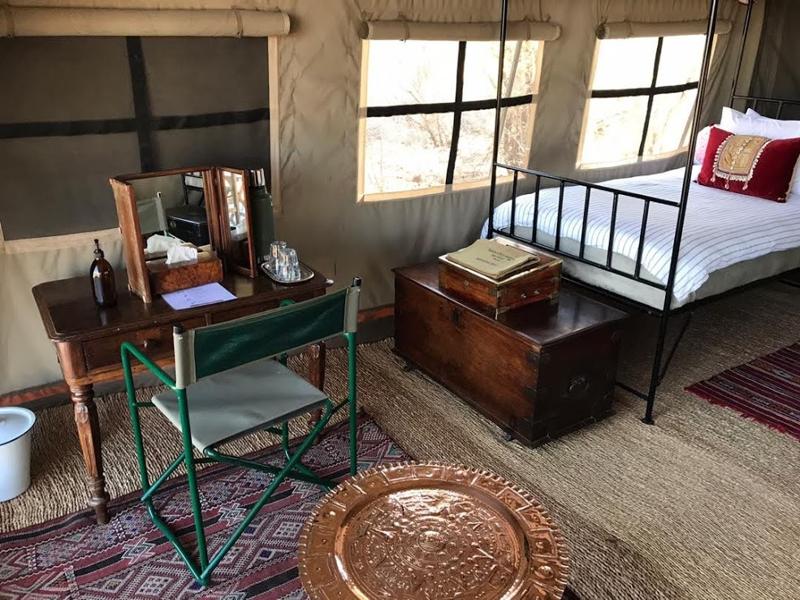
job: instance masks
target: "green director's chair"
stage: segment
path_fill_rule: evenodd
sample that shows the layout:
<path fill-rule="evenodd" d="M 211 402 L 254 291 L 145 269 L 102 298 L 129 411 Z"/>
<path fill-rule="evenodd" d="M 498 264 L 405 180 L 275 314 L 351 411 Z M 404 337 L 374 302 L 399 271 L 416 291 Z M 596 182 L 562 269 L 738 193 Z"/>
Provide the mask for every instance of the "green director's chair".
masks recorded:
<path fill-rule="evenodd" d="M 172 544 L 198 582 L 207 586 L 211 574 L 280 484 L 287 477 L 331 487 L 334 483 L 320 478 L 302 464 L 301 458 L 334 414 L 345 406 L 349 407 L 350 471 L 354 475 L 357 469 L 356 438 L 356 330 L 361 280 L 356 277 L 350 287 L 335 293 L 228 322 L 185 331 L 176 327 L 174 333 L 175 381 L 132 344 L 125 342 L 120 349 L 143 494 L 141 498 L 155 524 Z M 275 474 L 261 497 L 230 537 L 212 557 L 208 557 L 195 465 L 207 462 L 223 462 Z M 341 336 L 346 337 L 348 350 L 348 398 L 336 404 L 322 392 L 285 366 L 287 353 L 321 341 Z M 196 563 L 155 509 L 152 497 L 159 487 L 180 464 L 185 464 L 197 543 Z M 153 406 L 162 412 L 182 434 L 183 451 L 151 485 L 148 476 L 138 409 Z M 221 444 L 262 428 L 280 435 L 287 461 L 283 467 L 276 467 L 221 453 L 217 448 Z M 151 403 L 136 401 L 130 357 L 135 357 L 171 389 L 153 396 Z M 324 409 L 323 415 L 292 454 L 289 447 L 288 420 L 319 409 Z M 194 449 L 205 455 L 195 459 Z"/>

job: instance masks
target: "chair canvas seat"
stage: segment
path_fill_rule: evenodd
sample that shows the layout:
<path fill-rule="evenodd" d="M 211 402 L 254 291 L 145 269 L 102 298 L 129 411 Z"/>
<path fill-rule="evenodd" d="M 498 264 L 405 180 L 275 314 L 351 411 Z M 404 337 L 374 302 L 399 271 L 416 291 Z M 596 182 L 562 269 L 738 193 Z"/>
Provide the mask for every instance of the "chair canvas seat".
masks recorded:
<path fill-rule="evenodd" d="M 204 378 L 186 387 L 192 443 L 200 451 L 278 422 L 287 420 L 322 406 L 328 398 L 325 394 L 276 360 L 270 359 L 261 359 Z M 180 430 L 180 416 L 176 394 L 171 390 L 153 396 L 152 403 Z"/>

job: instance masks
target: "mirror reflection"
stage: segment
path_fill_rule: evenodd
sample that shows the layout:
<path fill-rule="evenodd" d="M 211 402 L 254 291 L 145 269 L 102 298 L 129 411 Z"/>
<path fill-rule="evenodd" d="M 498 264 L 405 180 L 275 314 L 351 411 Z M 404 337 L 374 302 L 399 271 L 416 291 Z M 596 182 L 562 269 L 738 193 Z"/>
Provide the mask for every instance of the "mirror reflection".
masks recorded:
<path fill-rule="evenodd" d="M 224 205 L 224 212 L 227 216 L 228 226 L 228 255 L 233 264 L 249 268 L 250 264 L 250 255 L 247 203 L 247 197 L 245 187 L 246 183 L 244 174 L 240 172 L 221 170 L 220 174 L 222 186 L 222 194 Z"/>
<path fill-rule="evenodd" d="M 182 252 L 172 251 L 173 256 L 189 259 L 191 253 L 188 249 L 209 250 L 210 239 L 204 187 L 204 174 L 199 171 L 186 173 L 139 179 L 130 182 L 134 189 L 146 260 L 152 260 L 167 257 L 170 247 L 185 246 L 188 250 Z"/>

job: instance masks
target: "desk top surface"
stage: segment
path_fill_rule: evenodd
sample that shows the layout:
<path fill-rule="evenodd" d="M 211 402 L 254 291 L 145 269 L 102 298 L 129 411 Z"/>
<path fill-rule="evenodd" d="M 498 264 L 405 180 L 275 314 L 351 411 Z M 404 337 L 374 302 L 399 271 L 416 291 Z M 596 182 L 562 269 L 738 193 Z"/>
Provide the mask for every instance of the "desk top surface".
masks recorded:
<path fill-rule="evenodd" d="M 118 269 L 115 273 L 118 298 L 117 306 L 104 309 L 95 306 L 88 276 L 46 282 L 35 286 L 32 291 L 49 338 L 55 341 L 90 338 L 156 325 L 174 322 L 178 319 L 197 317 L 210 313 L 227 311 L 253 304 L 261 304 L 291 298 L 306 298 L 320 295 L 333 283 L 316 270 L 314 278 L 306 282 L 290 285 L 281 285 L 260 274 L 255 280 L 236 274 L 226 274 L 221 284 L 237 297 L 233 300 L 177 311 L 171 307 L 159 295 L 148 305 L 127 289 L 127 272 Z"/>

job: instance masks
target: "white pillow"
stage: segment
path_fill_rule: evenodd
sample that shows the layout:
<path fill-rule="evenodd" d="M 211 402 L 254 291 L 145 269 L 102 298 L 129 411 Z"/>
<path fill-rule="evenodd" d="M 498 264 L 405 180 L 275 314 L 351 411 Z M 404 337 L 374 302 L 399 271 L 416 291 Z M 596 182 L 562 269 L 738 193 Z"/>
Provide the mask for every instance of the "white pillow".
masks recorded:
<path fill-rule="evenodd" d="M 781 120 L 766 117 L 761 115 L 751 108 L 745 115 L 747 126 L 752 128 L 754 132 L 744 134 L 759 135 L 772 139 L 783 139 L 796 138 L 800 137 L 800 121 Z"/>
<path fill-rule="evenodd" d="M 695 148 L 694 159 L 693 164 L 698 165 L 703 163 L 709 139 L 709 137 L 712 126 L 706 126 L 698 132 Z"/>
<path fill-rule="evenodd" d="M 754 133 L 750 134 L 744 130 L 753 126 L 750 124 L 751 118 L 747 115 L 729 107 L 723 107 L 719 124 L 718 126 L 722 129 L 738 135 L 759 135 Z"/>

